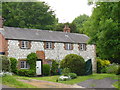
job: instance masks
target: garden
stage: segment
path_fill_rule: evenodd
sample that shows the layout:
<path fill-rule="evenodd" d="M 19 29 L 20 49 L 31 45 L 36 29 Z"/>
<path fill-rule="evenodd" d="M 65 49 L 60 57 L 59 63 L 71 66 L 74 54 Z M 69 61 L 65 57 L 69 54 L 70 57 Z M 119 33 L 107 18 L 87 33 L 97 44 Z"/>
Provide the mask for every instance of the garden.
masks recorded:
<path fill-rule="evenodd" d="M 114 80 L 118 80 L 118 78 L 120 74 L 120 68 L 119 64 L 114 63 L 110 63 L 110 61 L 108 60 L 104 60 L 97 58 L 97 73 L 93 73 L 91 68 L 93 68 L 90 65 L 89 69 L 89 74 L 87 69 L 86 71 L 86 66 L 87 64 L 82 57 L 75 54 L 70 54 L 65 57 L 61 62 L 57 62 L 57 60 L 52 60 L 52 64 L 43 64 L 43 72 L 41 77 L 37 77 L 36 74 L 36 67 L 35 62 L 37 59 L 37 57 L 35 53 L 32 53 L 27 56 L 27 59 L 26 59 L 30 66 L 30 69 L 18 69 L 17 67 L 17 63 L 18 65 L 17 59 L 13 58 L 9 58 L 5 56 L 0 56 L 2 61 L 2 70 L 3 72 L 1 73 L 2 79 L 2 83 L 9 86 L 19 88 L 35 88 L 37 87 L 27 84 L 25 84 L 18 80 L 28 80 L 32 79 L 41 80 L 47 81 L 60 83 L 74 85 L 72 84 L 76 84 L 82 82 L 86 80 L 93 79 L 97 80 L 106 78 L 110 78 Z M 120 83 L 118 81 L 114 83 L 113 82 L 113 86 L 117 88 L 119 88 Z"/>

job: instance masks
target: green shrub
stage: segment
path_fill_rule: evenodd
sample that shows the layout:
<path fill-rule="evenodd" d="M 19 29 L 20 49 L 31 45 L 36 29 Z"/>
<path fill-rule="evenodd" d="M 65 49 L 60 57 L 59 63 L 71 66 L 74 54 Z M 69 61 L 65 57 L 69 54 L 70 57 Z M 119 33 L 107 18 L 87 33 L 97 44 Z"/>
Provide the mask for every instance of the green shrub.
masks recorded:
<path fill-rule="evenodd" d="M 18 70 L 18 73 L 17 74 L 21 76 L 27 76 L 32 77 L 30 76 L 35 76 L 35 74 L 36 74 L 34 70 L 26 69 L 22 69 Z"/>
<path fill-rule="evenodd" d="M 43 75 L 47 76 L 50 75 L 50 65 L 48 64 L 43 64 Z"/>
<path fill-rule="evenodd" d="M 85 73 L 85 63 L 84 59 L 80 56 L 75 54 L 70 54 L 68 55 L 61 61 L 60 66 L 62 68 L 69 68 L 72 73 L 76 73 L 78 75 L 84 75 Z"/>
<path fill-rule="evenodd" d="M 97 73 L 106 73 L 106 68 L 110 65 L 110 61 L 108 60 L 97 59 Z"/>
<path fill-rule="evenodd" d="M 59 64 L 55 61 L 57 60 L 52 60 L 52 64 L 51 71 L 51 75 L 58 75 L 59 74 L 58 71 L 58 66 Z"/>
<path fill-rule="evenodd" d="M 71 79 L 77 78 L 77 74 L 75 73 L 68 73 L 68 77 L 69 75 Z"/>
<path fill-rule="evenodd" d="M 120 65 L 118 68 L 118 71 L 117 71 L 116 75 L 120 75 Z"/>
<path fill-rule="evenodd" d="M 116 74 L 118 72 L 119 66 L 117 64 L 113 64 L 111 65 L 106 68 L 106 72 L 109 73 L 110 73 L 113 74 L 111 73 Z"/>
<path fill-rule="evenodd" d="M 10 65 L 10 61 L 8 57 L 3 55 L 1 56 L 0 57 L 0 61 L 2 64 L 2 71 L 5 72 L 11 72 Z"/>
<path fill-rule="evenodd" d="M 31 69 L 36 71 L 36 65 L 37 57 L 36 53 L 30 53 L 27 57 L 27 64 L 28 62 L 30 66 L 30 70 Z"/>
<path fill-rule="evenodd" d="M 15 73 L 16 75 L 17 71 L 17 59 L 13 58 L 10 58 L 11 66 L 11 72 Z"/>
<path fill-rule="evenodd" d="M 62 70 L 62 74 L 65 76 L 69 74 L 67 73 L 70 73 L 70 69 L 69 68 L 65 68 Z"/>

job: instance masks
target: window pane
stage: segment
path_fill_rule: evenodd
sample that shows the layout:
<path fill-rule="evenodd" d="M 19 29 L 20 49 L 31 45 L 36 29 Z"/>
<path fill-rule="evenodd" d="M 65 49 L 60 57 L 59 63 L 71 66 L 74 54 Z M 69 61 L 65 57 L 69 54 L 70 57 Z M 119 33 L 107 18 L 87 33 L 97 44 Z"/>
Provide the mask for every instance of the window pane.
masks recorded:
<path fill-rule="evenodd" d="M 25 46 L 27 49 L 28 45 L 28 41 L 25 41 Z"/>
<path fill-rule="evenodd" d="M 48 50 L 49 46 L 49 43 L 46 43 L 46 47 Z"/>
<path fill-rule="evenodd" d="M 24 68 L 24 61 L 21 61 L 21 68 Z"/>
<path fill-rule="evenodd" d="M 24 48 L 24 41 L 22 41 L 22 48 Z"/>
<path fill-rule="evenodd" d="M 50 42 L 46 42 L 46 47 L 47 49 L 51 49 L 52 47 L 52 43 Z"/>
<path fill-rule="evenodd" d="M 52 48 L 52 43 L 50 41 L 50 48 Z"/>

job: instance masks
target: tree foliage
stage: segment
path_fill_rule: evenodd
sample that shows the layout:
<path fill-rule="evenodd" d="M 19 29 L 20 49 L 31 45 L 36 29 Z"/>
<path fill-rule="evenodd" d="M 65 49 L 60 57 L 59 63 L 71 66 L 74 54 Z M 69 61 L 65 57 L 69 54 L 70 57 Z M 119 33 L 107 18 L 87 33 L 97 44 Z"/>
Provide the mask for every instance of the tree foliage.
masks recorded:
<path fill-rule="evenodd" d="M 13 27 L 28 28 L 32 28 L 45 29 L 49 29 L 47 30 L 53 29 L 55 25 L 57 22 L 57 20 L 55 16 L 54 11 L 53 12 L 50 8 L 50 6 L 49 6 L 44 2 L 3 2 L 2 5 L 2 13 L 3 17 L 5 20 L 4 25 L 7 26 Z"/>
<path fill-rule="evenodd" d="M 2 16 L 2 3 L 0 1 L 0 16 Z"/>
<path fill-rule="evenodd" d="M 83 33 L 84 33 L 83 28 L 83 23 L 87 21 L 89 17 L 90 16 L 85 15 L 87 14 L 82 14 L 84 15 L 81 15 L 75 18 L 72 23 L 76 25 L 76 32 Z"/>
<path fill-rule="evenodd" d="M 119 35 L 120 30 L 118 26 L 120 25 L 118 21 L 119 19 L 120 14 L 119 12 L 120 10 L 118 6 L 119 3 L 115 2 L 108 2 L 110 3 L 102 2 L 98 2 L 100 3 L 96 3 L 96 7 L 94 9 L 92 15 L 88 20 L 88 21 L 85 22 L 83 26 L 84 29 L 86 34 L 90 37 L 90 39 L 89 43 L 96 44 L 97 48 L 97 53 L 98 57 L 100 57 L 102 59 L 107 59 L 112 61 L 113 62 L 120 63 L 120 34 Z"/>

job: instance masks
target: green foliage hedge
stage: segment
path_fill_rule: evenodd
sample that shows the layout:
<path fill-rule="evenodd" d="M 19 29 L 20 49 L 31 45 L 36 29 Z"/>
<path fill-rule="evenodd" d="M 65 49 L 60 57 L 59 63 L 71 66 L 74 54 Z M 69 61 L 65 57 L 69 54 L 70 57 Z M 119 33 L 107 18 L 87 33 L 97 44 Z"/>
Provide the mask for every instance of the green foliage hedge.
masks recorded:
<path fill-rule="evenodd" d="M 106 66 L 107 68 L 110 64 L 110 61 L 108 60 L 97 59 L 97 73 L 105 73 L 106 71 Z"/>
<path fill-rule="evenodd" d="M 10 59 L 11 65 L 11 72 L 12 72 L 16 74 L 17 72 L 17 59 L 11 57 Z"/>
<path fill-rule="evenodd" d="M 67 74 L 71 72 L 69 68 L 64 68 L 62 71 L 62 73 L 64 76 L 69 75 Z"/>
<path fill-rule="evenodd" d="M 70 54 L 68 55 L 61 61 L 60 66 L 62 68 L 69 68 L 72 73 L 76 73 L 78 75 L 84 75 L 85 73 L 85 63 L 84 59 L 80 56 L 75 54 Z"/>
<path fill-rule="evenodd" d="M 0 57 L 0 61 L 2 64 L 2 71 L 5 72 L 11 72 L 10 65 L 10 61 L 8 57 L 3 55 L 1 56 Z"/>
<path fill-rule="evenodd" d="M 28 62 L 30 66 L 30 70 L 31 69 L 36 71 L 36 65 L 37 57 L 36 53 L 30 53 L 27 57 L 27 64 Z"/>
<path fill-rule="evenodd" d="M 30 53 L 27 57 L 27 62 L 30 66 L 30 69 L 22 69 L 18 70 L 17 74 L 21 76 L 36 76 L 36 63 L 37 57 L 36 53 Z"/>
<path fill-rule="evenodd" d="M 17 74 L 21 76 L 29 76 L 27 77 L 35 76 L 36 75 L 36 71 L 35 70 L 27 69 L 21 69 L 19 70 L 18 70 Z"/>
<path fill-rule="evenodd" d="M 48 64 L 43 64 L 43 75 L 46 76 L 50 75 L 50 65 Z"/>
<path fill-rule="evenodd" d="M 116 75 L 120 75 L 120 64 L 117 72 Z"/>
<path fill-rule="evenodd" d="M 116 64 L 114 63 L 110 65 L 111 66 L 106 67 L 106 72 L 112 74 L 117 74 L 119 69 L 119 66 Z"/>
<path fill-rule="evenodd" d="M 52 60 L 52 64 L 51 71 L 51 75 L 58 75 L 59 74 L 58 71 L 58 67 L 59 65 L 57 61 L 56 60 Z"/>
<path fill-rule="evenodd" d="M 71 79 L 77 78 L 77 74 L 75 73 L 68 73 L 68 77 L 69 75 Z"/>

